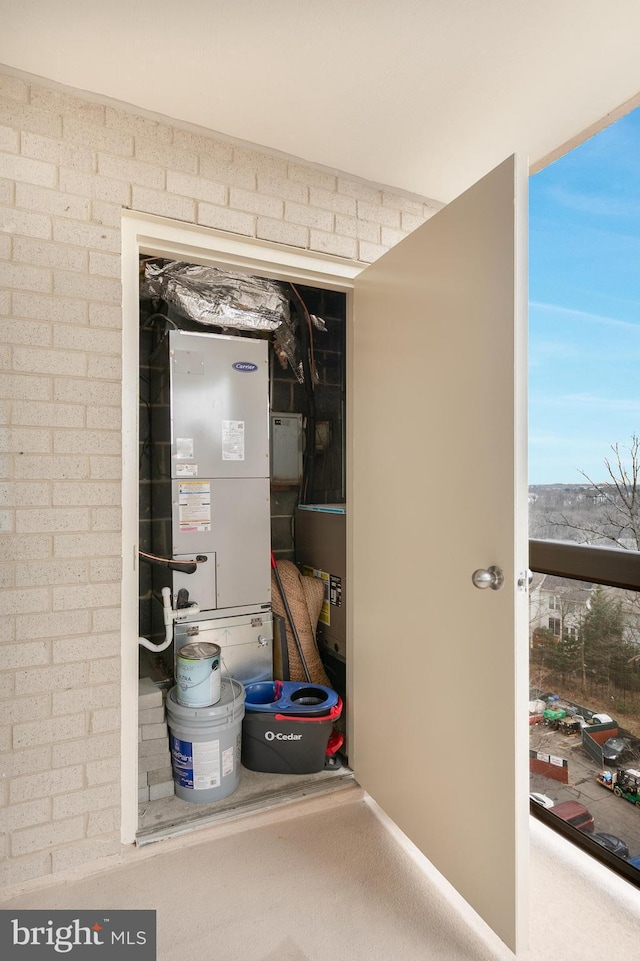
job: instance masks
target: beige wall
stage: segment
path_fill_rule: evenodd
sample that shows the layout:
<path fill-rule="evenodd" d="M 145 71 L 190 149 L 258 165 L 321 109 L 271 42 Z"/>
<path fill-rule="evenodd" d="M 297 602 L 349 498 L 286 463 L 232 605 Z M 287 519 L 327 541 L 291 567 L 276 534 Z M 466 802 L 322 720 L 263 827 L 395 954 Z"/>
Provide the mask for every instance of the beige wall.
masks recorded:
<path fill-rule="evenodd" d="M 0 74 L 0 401 L 2 417 L 0 689 L 0 885 L 16 884 L 120 852 L 120 721 L 121 433 L 121 212 L 123 207 L 369 263 L 417 226 L 439 206 L 398 192 L 189 130 L 39 84 Z"/>

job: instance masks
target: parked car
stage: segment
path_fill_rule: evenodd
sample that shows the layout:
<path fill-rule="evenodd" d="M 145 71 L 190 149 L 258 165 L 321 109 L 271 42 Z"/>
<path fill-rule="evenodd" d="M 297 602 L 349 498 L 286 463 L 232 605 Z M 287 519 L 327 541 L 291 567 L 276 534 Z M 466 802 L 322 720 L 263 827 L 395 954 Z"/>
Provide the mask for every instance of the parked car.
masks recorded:
<path fill-rule="evenodd" d="M 634 856 L 636 857 L 628 858 L 627 860 L 629 864 L 630 864 L 637 869 L 640 870 L 640 856 Z"/>
<path fill-rule="evenodd" d="M 635 757 L 631 741 L 627 738 L 623 737 L 612 737 L 605 741 L 602 747 L 603 763 L 607 765 L 617 765 Z"/>
<path fill-rule="evenodd" d="M 594 829 L 594 821 L 593 817 L 587 808 L 579 802 L 575 801 L 566 801 L 554 805 L 549 809 L 551 813 L 557 816 L 580 831 L 592 833 Z"/>
<path fill-rule="evenodd" d="M 592 715 L 590 722 L 592 724 L 613 723 L 613 719 L 607 714 L 603 713 L 597 713 Z"/>
<path fill-rule="evenodd" d="M 612 853 L 622 858 L 627 858 L 629 853 L 629 849 L 626 843 L 621 839 L 615 835 L 599 832 L 591 835 L 592 839 L 597 843 Z"/>
<path fill-rule="evenodd" d="M 531 800 L 540 805 L 546 808 L 552 808 L 556 802 L 548 796 L 541 793 L 533 792 L 529 795 Z"/>

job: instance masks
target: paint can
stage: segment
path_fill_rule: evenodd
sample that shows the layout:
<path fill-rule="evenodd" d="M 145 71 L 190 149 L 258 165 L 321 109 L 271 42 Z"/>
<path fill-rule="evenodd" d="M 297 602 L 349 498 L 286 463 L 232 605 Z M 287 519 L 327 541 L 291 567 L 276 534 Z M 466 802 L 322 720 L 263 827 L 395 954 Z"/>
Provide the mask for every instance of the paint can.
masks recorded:
<path fill-rule="evenodd" d="M 221 675 L 220 664 L 221 648 L 216 644 L 210 642 L 196 641 L 181 647 L 176 656 L 176 688 L 178 704 L 189 707 L 207 707 L 217 703 L 220 698 L 221 684 Z"/>
<path fill-rule="evenodd" d="M 176 686 L 167 693 L 166 707 L 175 791 L 178 798 L 195 803 L 208 803 L 227 797 L 238 788 L 240 776 L 240 763 L 245 696 L 243 684 L 231 679 L 224 679 L 221 684 L 221 692 L 218 704 L 200 708 L 186 707 L 178 703 Z"/>

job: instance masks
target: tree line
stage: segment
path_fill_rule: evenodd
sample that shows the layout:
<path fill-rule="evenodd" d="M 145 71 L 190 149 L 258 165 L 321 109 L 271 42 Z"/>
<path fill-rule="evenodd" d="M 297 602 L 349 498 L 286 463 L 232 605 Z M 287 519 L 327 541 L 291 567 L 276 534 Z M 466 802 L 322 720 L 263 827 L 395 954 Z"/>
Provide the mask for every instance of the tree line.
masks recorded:
<path fill-rule="evenodd" d="M 558 688 L 578 690 L 582 695 L 613 702 L 617 710 L 640 706 L 640 598 L 638 594 L 598 585 L 586 590 L 585 603 L 578 605 L 564 597 L 560 588 L 557 595 L 558 615 L 563 628 L 559 637 L 545 628 L 535 630 L 531 654 L 532 668 L 537 668 L 548 684 Z M 634 434 L 628 448 L 612 445 L 612 456 L 604 460 L 608 479 L 598 484 L 582 472 L 587 484 L 538 488 L 531 505 L 531 536 L 599 545 L 606 544 L 620 549 L 640 551 L 640 437 Z"/>

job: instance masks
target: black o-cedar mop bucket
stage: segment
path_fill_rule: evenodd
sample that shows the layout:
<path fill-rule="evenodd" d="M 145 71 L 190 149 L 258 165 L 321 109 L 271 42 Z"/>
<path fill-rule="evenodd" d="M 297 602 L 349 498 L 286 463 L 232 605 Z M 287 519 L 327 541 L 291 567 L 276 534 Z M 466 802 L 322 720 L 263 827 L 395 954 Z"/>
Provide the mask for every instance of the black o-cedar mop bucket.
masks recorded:
<path fill-rule="evenodd" d="M 242 764 L 250 770 L 267 773 L 292 774 L 316 773 L 324 769 L 326 756 L 335 752 L 340 747 L 332 733 L 333 723 L 342 713 L 342 701 L 335 692 L 321 686 L 290 682 L 273 682 L 273 700 L 265 701 L 270 692 L 262 690 L 252 692 L 252 688 L 264 688 L 265 685 L 246 685 L 245 715 L 242 728 Z"/>

